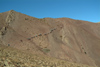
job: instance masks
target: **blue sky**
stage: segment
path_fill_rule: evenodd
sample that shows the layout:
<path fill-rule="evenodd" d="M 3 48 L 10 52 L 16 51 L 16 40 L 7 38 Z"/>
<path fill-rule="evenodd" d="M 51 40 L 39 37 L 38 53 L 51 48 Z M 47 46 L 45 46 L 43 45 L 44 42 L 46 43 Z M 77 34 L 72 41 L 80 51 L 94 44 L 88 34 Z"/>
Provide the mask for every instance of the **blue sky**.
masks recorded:
<path fill-rule="evenodd" d="M 100 0 L 0 0 L 0 13 L 5 12 L 11 10 L 15 10 L 15 11 L 23 13 L 28 15 L 31 16 L 38 18 L 43 18 L 47 17 L 56 18 L 60 18 L 64 17 L 80 20 L 82 20 L 94 22 L 100 22 Z"/>

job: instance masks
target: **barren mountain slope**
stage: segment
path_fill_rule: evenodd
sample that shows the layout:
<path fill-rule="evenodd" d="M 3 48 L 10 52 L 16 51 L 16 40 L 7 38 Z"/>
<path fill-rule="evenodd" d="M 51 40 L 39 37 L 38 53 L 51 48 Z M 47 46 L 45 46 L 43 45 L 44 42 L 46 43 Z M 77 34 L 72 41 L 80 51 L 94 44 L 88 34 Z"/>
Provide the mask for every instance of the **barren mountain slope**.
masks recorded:
<path fill-rule="evenodd" d="M 40 19 L 28 16 L 24 14 L 19 13 L 12 10 L 11 11 L 5 12 L 0 14 L 0 39 L 3 44 L 8 46 L 22 50 L 25 50 L 31 53 L 35 54 L 39 54 L 46 55 L 57 58 L 62 59 L 73 62 L 85 64 L 93 66 L 100 66 L 100 46 L 100 24 L 98 23 L 93 23 L 85 21 L 69 19 L 70 18 L 59 18 L 55 19 L 51 18 L 46 18 Z"/>
<path fill-rule="evenodd" d="M 94 67 L 92 66 L 91 66 L 80 64 L 70 62 L 62 60 L 61 60 L 54 58 L 49 57 L 41 55 L 41 56 L 34 54 L 27 53 L 24 51 L 17 50 L 13 48 L 2 45 L 0 45 L 0 67 Z"/>

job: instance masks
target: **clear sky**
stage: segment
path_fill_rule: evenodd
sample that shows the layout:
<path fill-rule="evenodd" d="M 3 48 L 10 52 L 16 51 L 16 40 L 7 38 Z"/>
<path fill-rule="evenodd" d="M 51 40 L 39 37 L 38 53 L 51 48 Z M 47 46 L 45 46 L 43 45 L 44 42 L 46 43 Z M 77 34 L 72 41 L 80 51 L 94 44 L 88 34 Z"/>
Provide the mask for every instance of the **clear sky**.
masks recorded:
<path fill-rule="evenodd" d="M 65 17 L 75 19 L 88 21 L 95 22 L 100 22 L 100 0 L 0 0 L 0 13 L 5 12 L 11 10 L 15 10 L 15 11 L 23 13 L 28 15 L 31 16 L 38 18 L 43 18 L 47 17 L 56 18 L 60 18 Z"/>

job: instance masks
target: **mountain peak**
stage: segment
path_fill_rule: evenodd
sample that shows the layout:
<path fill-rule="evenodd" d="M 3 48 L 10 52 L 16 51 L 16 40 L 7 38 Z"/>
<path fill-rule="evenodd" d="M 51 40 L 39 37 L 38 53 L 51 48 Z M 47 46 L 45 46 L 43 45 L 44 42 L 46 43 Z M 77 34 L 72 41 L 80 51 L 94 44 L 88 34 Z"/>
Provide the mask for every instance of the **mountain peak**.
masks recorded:
<path fill-rule="evenodd" d="M 11 10 L 9 11 L 13 11 L 15 10 Z"/>
<path fill-rule="evenodd" d="M 16 48 L 19 50 L 26 51 L 30 53 L 41 55 L 44 55 L 57 58 L 60 59 L 72 62 L 80 63 L 90 65 L 95 67 L 97 65 L 100 67 L 100 52 L 99 54 L 100 48 L 100 24 L 93 23 L 89 23 L 86 21 L 77 20 L 66 18 L 56 18 L 58 19 L 48 18 L 40 19 L 32 17 L 29 16 L 15 11 L 14 10 L 10 10 L 10 11 L 0 14 L 0 38 L 1 44 L 3 44 L 10 47 L 15 48 Z M 62 65 L 61 67 L 63 67 Z M 97 59 L 99 60 L 96 60 Z"/>

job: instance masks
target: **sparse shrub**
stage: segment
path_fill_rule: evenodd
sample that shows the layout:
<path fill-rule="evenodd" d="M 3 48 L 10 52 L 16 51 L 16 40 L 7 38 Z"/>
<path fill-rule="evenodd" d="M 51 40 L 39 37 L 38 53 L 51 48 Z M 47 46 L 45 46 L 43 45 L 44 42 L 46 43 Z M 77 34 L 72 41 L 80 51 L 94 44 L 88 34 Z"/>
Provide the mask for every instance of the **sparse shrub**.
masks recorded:
<path fill-rule="evenodd" d="M 84 49 L 83 46 L 82 49 Z"/>
<path fill-rule="evenodd" d="M 27 50 L 30 50 L 28 47 Z"/>
<path fill-rule="evenodd" d="M 39 36 L 42 36 L 42 34 L 39 34 Z"/>
<path fill-rule="evenodd" d="M 48 47 L 43 47 L 46 48 Z"/>
<path fill-rule="evenodd" d="M 53 30 L 54 29 L 50 30 L 53 31 Z"/>
<path fill-rule="evenodd" d="M 23 42 L 23 40 L 19 40 L 22 42 Z"/>
<path fill-rule="evenodd" d="M 38 35 L 34 36 L 37 37 L 37 36 Z"/>
<path fill-rule="evenodd" d="M 52 31 L 49 32 L 52 33 Z"/>
<path fill-rule="evenodd" d="M 35 36 L 34 36 L 30 38 L 35 38 Z"/>
<path fill-rule="evenodd" d="M 61 36 L 60 36 L 61 38 L 63 37 Z"/>
<path fill-rule="evenodd" d="M 43 34 L 46 35 L 48 34 Z"/>
<path fill-rule="evenodd" d="M 56 28 L 53 29 L 56 30 Z"/>
<path fill-rule="evenodd" d="M 7 45 L 10 46 L 10 44 Z"/>
<path fill-rule="evenodd" d="M 25 18 L 25 20 L 28 20 L 28 18 Z"/>
<path fill-rule="evenodd" d="M 31 40 L 31 38 L 26 38 L 29 40 Z"/>
<path fill-rule="evenodd" d="M 50 49 L 46 48 L 42 49 L 42 51 L 46 53 L 50 52 Z"/>
<path fill-rule="evenodd" d="M 83 53 L 88 54 L 86 52 Z"/>

